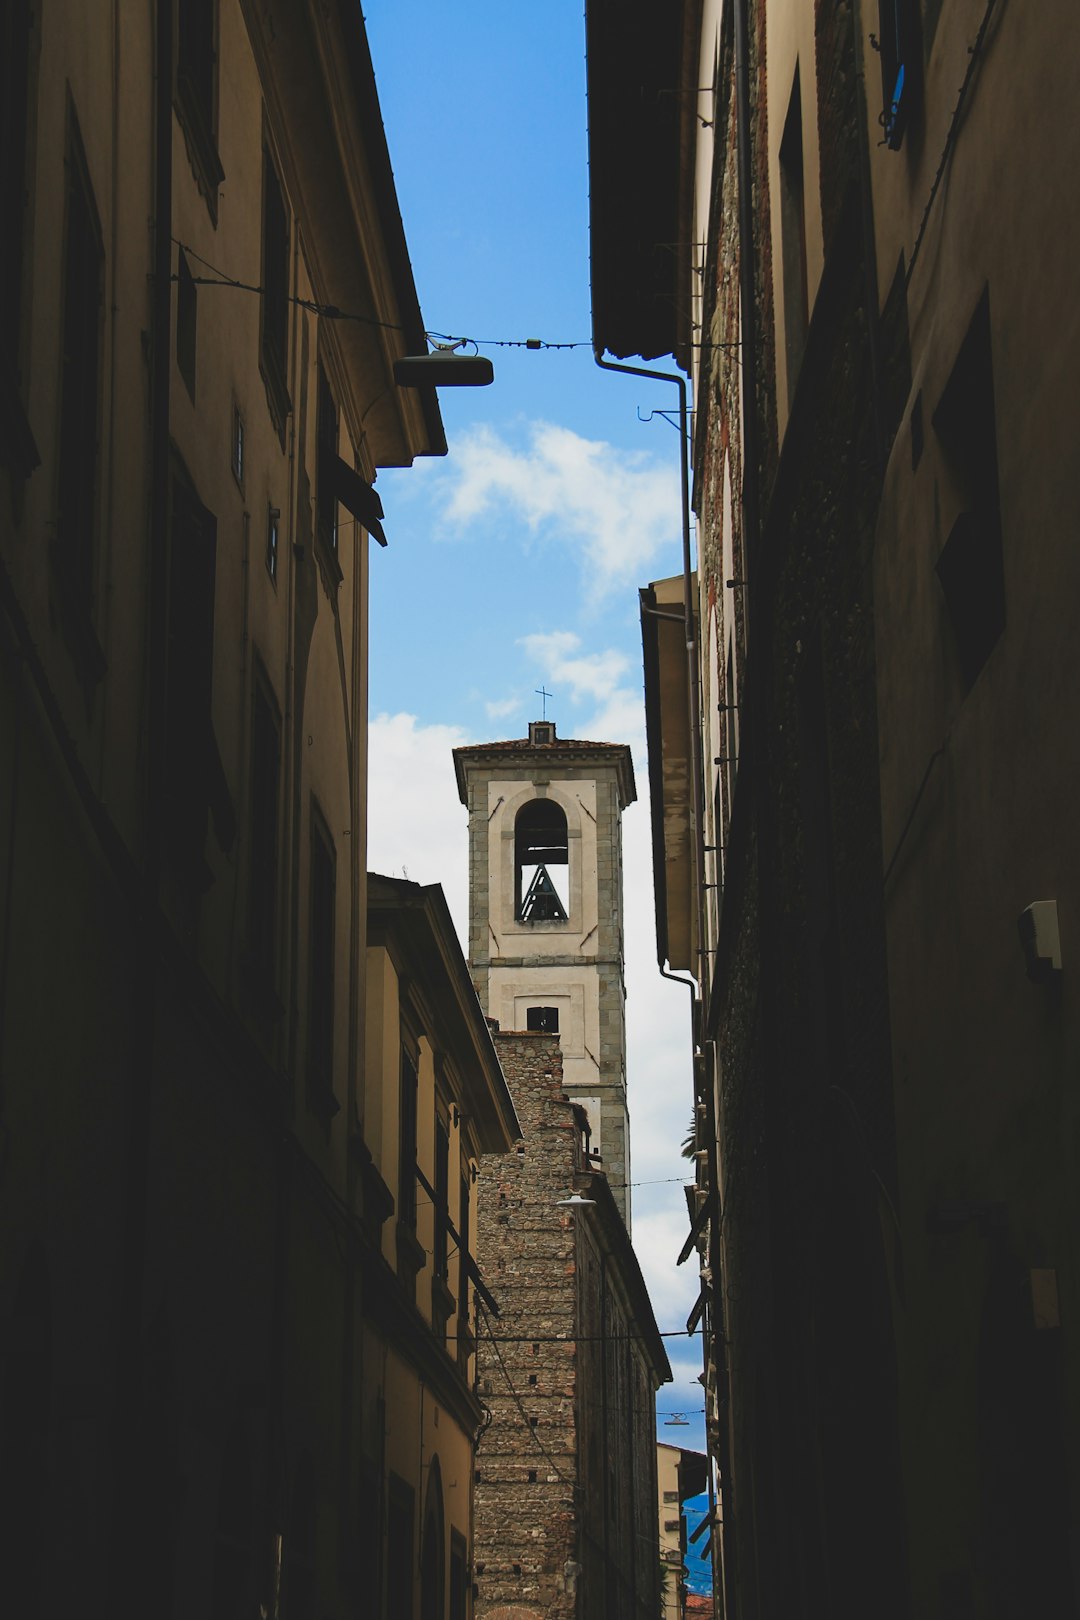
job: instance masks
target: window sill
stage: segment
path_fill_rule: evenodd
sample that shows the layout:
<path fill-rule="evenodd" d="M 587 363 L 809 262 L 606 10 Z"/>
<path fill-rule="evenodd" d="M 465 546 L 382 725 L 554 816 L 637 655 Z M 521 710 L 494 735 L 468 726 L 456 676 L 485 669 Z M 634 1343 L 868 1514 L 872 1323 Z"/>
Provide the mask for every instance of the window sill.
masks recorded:
<path fill-rule="evenodd" d="M 437 1276 L 432 1280 L 432 1305 L 433 1325 L 437 1335 L 441 1338 L 445 1338 L 447 1324 L 454 1312 L 456 1300 L 444 1278 Z"/>
<path fill-rule="evenodd" d="M 412 1228 L 399 1220 L 396 1229 L 396 1240 L 399 1275 L 410 1290 L 414 1289 L 416 1276 L 423 1268 L 427 1259 L 427 1254 Z"/>

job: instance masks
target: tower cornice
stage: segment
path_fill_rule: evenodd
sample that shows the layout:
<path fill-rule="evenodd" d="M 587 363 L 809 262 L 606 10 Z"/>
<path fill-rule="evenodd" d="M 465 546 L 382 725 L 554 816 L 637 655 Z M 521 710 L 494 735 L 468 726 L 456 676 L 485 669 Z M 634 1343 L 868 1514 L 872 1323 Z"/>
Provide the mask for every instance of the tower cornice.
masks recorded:
<path fill-rule="evenodd" d="M 558 738 L 550 742 L 535 742 L 525 738 L 459 746 L 453 750 L 456 776 L 461 803 L 468 805 L 467 771 L 469 767 L 520 770 L 524 780 L 533 779 L 539 768 L 549 772 L 560 767 L 615 767 L 621 810 L 634 802 L 637 796 L 631 752 L 627 744 Z"/>

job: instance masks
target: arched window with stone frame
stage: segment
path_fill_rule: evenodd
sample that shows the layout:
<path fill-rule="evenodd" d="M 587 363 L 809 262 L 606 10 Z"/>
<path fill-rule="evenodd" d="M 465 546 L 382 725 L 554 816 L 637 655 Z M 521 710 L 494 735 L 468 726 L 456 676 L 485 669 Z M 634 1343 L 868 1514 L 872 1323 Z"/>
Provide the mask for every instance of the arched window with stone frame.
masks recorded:
<path fill-rule="evenodd" d="M 569 867 L 569 840 L 566 814 L 555 800 L 545 797 L 528 800 L 518 812 L 515 821 L 515 919 L 538 925 L 568 920 L 570 902 Z"/>

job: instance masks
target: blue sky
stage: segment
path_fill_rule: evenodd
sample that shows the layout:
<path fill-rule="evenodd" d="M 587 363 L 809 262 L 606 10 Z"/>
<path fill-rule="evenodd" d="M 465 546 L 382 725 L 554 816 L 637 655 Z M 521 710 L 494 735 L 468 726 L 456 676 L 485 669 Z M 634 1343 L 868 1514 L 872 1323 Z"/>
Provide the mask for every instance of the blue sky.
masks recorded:
<path fill-rule="evenodd" d="M 688 996 L 656 973 L 637 587 L 680 570 L 677 433 L 664 418 L 638 419 L 673 403 L 671 386 L 601 372 L 591 359 L 584 30 L 581 0 L 527 6 L 487 0 L 368 0 L 365 15 L 398 194 L 424 318 L 431 331 L 476 339 L 495 364 L 492 388 L 441 392 L 450 455 L 379 476 L 389 550 L 373 548 L 371 578 L 371 865 L 444 886 L 463 938 L 467 916 L 465 814 L 456 797 L 450 752 L 455 743 L 521 735 L 540 707 L 533 690 L 545 684 L 560 735 L 630 743 L 634 751 L 639 801 L 625 816 L 628 1036 L 634 1240 L 662 1330 L 683 1328 L 698 1289 L 693 1261 L 676 1271 L 675 1259 L 688 1227 L 679 1147 L 692 1112 Z M 687 1428 L 658 1425 L 658 1438 L 704 1449 L 699 1345 L 667 1339 L 676 1381 L 660 1391 L 659 1409 L 686 1414 Z M 532 338 L 587 346 L 538 352 L 488 346 L 486 340 Z"/>

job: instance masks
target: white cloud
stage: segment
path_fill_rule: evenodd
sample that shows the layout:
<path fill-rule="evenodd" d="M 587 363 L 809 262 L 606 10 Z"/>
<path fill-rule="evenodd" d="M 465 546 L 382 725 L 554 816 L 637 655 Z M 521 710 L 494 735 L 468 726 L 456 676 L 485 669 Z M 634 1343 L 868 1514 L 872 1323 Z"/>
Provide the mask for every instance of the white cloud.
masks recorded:
<path fill-rule="evenodd" d="M 511 697 L 506 699 L 485 701 L 484 707 L 489 718 L 493 720 L 507 717 L 518 711 L 521 707 L 522 700 L 517 697 Z"/>
<path fill-rule="evenodd" d="M 600 440 L 589 440 L 567 428 L 543 421 L 529 424 L 527 449 L 516 449 L 489 426 L 479 426 L 457 438 L 445 474 L 449 487 L 444 516 L 454 527 L 463 528 L 492 513 L 507 514 L 516 522 L 525 524 L 530 533 L 571 543 L 584 564 L 590 595 L 601 595 L 617 584 L 635 583 L 647 574 L 651 560 L 679 538 L 680 516 L 677 468 L 640 451 L 625 451 Z"/>
<path fill-rule="evenodd" d="M 569 687 L 572 701 L 578 703 L 585 697 L 604 703 L 613 697 L 629 667 L 628 657 L 615 649 L 581 655 L 578 651 L 582 642 L 579 636 L 569 631 L 556 630 L 551 632 L 530 634 L 518 639 L 518 643 L 543 670 L 545 678 Z"/>
<path fill-rule="evenodd" d="M 441 883 L 461 941 L 468 940 L 467 847 L 467 816 L 457 793 L 451 749 L 469 741 L 464 731 L 455 726 L 421 724 L 413 714 L 379 714 L 369 726 L 368 869 L 426 884 Z"/>

